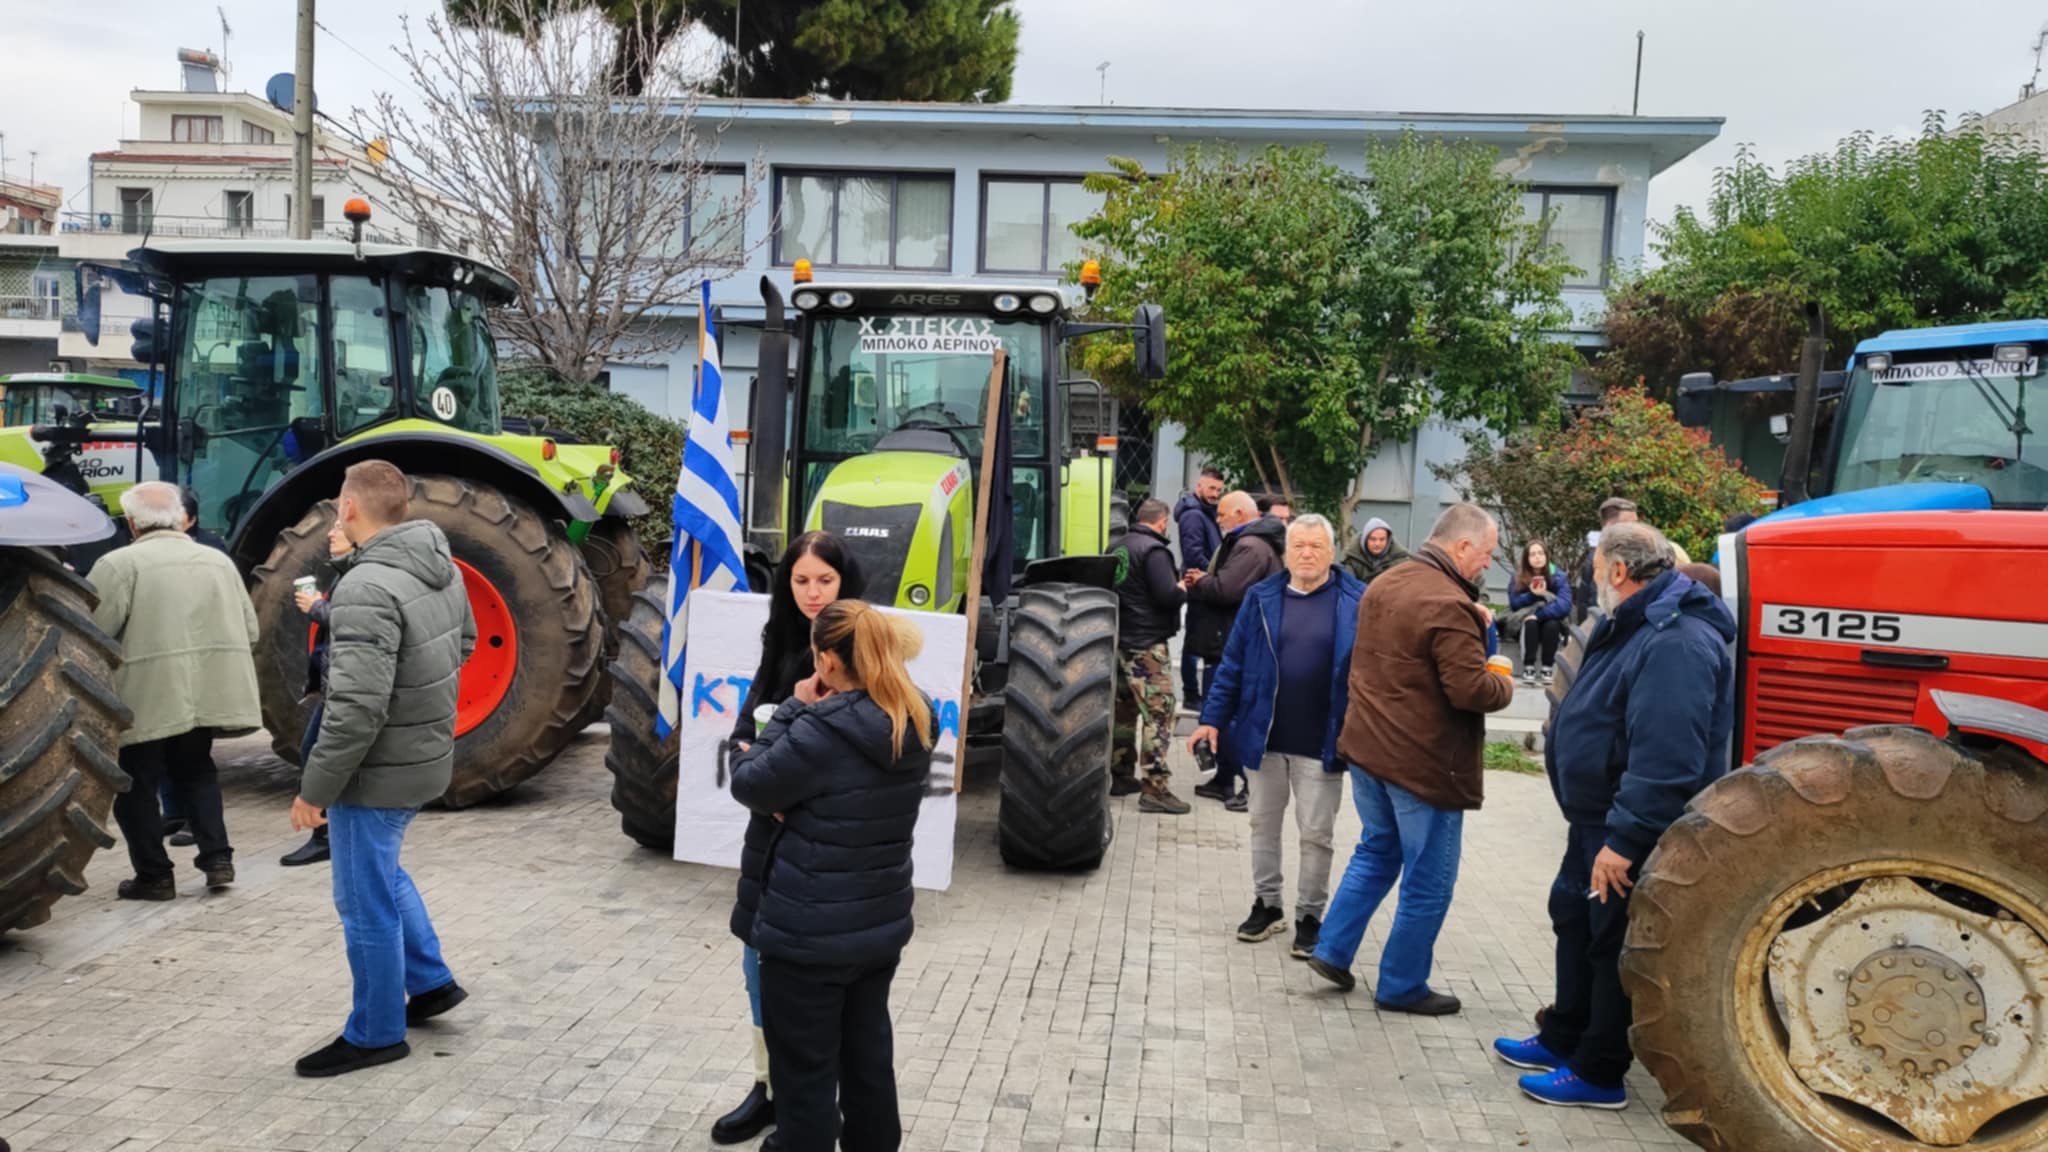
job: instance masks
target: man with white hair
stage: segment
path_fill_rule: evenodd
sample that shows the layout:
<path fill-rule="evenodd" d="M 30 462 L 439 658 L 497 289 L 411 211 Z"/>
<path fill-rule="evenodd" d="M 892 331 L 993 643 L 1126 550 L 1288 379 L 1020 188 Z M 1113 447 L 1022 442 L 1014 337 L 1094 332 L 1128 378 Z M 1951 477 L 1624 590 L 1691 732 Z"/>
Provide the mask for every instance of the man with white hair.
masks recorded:
<path fill-rule="evenodd" d="M 1189 747 L 1208 741 L 1247 769 L 1255 901 L 1250 915 L 1236 931 L 1241 942 L 1261 942 L 1284 930 L 1282 842 L 1283 814 L 1293 799 L 1300 844 L 1295 930 L 1291 954 L 1306 961 L 1316 949 L 1327 901 L 1335 816 L 1341 804 L 1344 764 L 1337 751 L 1360 601 L 1366 586 L 1336 565 L 1335 533 L 1327 518 L 1312 514 L 1296 517 L 1286 530 L 1285 570 L 1254 585 L 1244 598 Z"/>
<path fill-rule="evenodd" d="M 1511 664 L 1499 672 L 1489 667 L 1486 637 L 1491 615 L 1479 601 L 1479 580 L 1493 559 L 1499 531 L 1492 517 L 1476 504 L 1460 503 L 1443 512 L 1419 554 L 1374 579 L 1362 600 L 1350 670 L 1348 707 L 1337 749 L 1349 764 L 1363 835 L 1339 886 L 1310 968 L 1347 993 L 1356 984 L 1350 969 L 1368 922 L 1398 878 L 1402 890 L 1380 963 L 1374 1001 L 1381 1010 L 1446 1016 L 1460 1011 L 1459 999 L 1429 987 L 1434 945 L 1454 892 L 1465 811 L 1479 808 L 1483 794 L 1484 714 L 1507 707 L 1514 695 Z"/>
<path fill-rule="evenodd" d="M 125 492 L 120 501 L 134 541 L 101 557 L 88 575 L 100 595 L 94 623 L 122 645 L 123 661 L 116 675 L 116 691 L 134 715 L 120 742 L 120 765 L 133 782 L 113 805 L 136 876 L 118 885 L 120 899 L 165 901 L 175 897 L 174 867 L 163 844 L 159 786 L 167 779 L 196 841 L 196 865 L 211 890 L 231 885 L 235 876 L 211 746 L 215 732 L 245 732 L 261 725 L 253 651 L 258 625 L 239 570 L 227 555 L 187 536 L 181 491 L 169 483 L 144 482 Z"/>

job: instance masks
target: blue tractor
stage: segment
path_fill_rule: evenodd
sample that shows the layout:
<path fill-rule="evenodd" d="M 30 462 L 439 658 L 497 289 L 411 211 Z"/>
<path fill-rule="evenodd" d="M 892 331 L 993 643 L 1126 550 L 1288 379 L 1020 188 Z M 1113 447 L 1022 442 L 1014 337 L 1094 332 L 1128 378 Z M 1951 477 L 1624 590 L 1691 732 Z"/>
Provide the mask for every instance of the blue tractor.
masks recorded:
<path fill-rule="evenodd" d="M 111 537 L 115 526 L 96 504 L 27 469 L 0 463 L 0 933 L 45 922 L 56 899 L 85 890 L 84 865 L 95 850 L 116 843 L 108 828 L 113 798 L 130 784 L 118 764 L 118 735 L 131 718 L 113 688 L 120 649 L 91 622 L 98 595 L 63 559 L 63 549 Z"/>

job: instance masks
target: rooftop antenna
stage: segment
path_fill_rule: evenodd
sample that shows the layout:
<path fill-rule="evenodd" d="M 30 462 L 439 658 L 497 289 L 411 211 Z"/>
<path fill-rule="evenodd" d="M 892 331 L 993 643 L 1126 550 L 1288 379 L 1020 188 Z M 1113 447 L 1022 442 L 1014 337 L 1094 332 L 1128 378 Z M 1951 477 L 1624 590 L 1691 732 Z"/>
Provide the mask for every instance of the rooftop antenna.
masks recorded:
<path fill-rule="evenodd" d="M 2029 97 L 2036 93 L 2043 65 L 2044 49 L 2048 49 L 2048 23 L 2044 23 L 2031 46 L 2035 59 L 2035 64 L 2032 76 L 2022 90 L 2022 99 Z"/>
<path fill-rule="evenodd" d="M 1638 30 L 1634 85 L 1632 98 L 1631 117 L 1639 115 L 1640 92 L 1645 34 L 1643 30 Z"/>
<path fill-rule="evenodd" d="M 6 183 L 6 163 L 5 142 L 6 136 L 5 132 L 0 132 L 0 184 Z"/>
<path fill-rule="evenodd" d="M 39 155 L 39 151 L 31 149 L 28 154 L 30 159 L 30 165 L 28 182 L 31 189 L 36 188 L 36 162 Z"/>
<path fill-rule="evenodd" d="M 1103 61 L 1096 66 L 1100 79 L 1098 104 L 1106 105 L 1106 74 L 1111 65 L 1111 61 Z"/>
<path fill-rule="evenodd" d="M 221 61 L 220 68 L 224 78 L 232 76 L 229 62 L 228 43 L 231 36 L 231 29 L 223 7 L 217 6 L 216 10 L 220 20 L 222 34 Z"/>

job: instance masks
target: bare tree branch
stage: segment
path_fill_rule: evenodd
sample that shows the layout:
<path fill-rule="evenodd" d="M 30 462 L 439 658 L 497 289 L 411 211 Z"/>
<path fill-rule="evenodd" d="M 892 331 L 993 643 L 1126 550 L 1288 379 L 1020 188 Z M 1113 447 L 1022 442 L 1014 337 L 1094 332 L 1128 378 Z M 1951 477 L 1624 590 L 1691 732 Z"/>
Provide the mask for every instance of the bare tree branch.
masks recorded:
<path fill-rule="evenodd" d="M 644 34 L 645 22 L 615 23 L 592 11 L 546 17 L 541 0 L 482 0 L 478 30 L 456 27 L 439 14 L 427 17 L 421 36 L 408 19 L 394 52 L 413 91 L 379 93 L 373 113 L 354 114 L 363 135 L 383 135 L 395 154 L 385 173 L 404 214 L 423 225 L 422 242 L 464 246 L 517 281 L 521 298 L 497 319 L 496 328 L 512 350 L 574 380 L 591 380 L 607 363 L 670 351 L 687 339 L 688 326 L 661 321 L 695 302 L 698 282 L 730 275 L 747 262 L 744 222 L 767 171 L 759 154 L 742 167 L 713 167 L 724 125 L 708 129 L 697 123 L 698 93 L 673 47 L 656 55 L 625 41 Z M 652 58 L 632 95 L 613 65 L 622 51 Z M 490 29 L 528 28 L 519 36 Z"/>

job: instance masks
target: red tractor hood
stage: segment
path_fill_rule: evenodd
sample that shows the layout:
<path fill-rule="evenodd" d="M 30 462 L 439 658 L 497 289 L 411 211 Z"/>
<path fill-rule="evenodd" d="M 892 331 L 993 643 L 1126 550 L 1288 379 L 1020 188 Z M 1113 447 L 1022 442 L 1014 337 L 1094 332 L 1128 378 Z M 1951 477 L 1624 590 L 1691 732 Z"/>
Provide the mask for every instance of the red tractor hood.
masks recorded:
<path fill-rule="evenodd" d="M 1739 538 L 1735 580 L 1742 660 L 1741 753 L 1745 759 L 1786 740 L 1869 724 L 1910 723 L 1944 734 L 1948 726 L 1929 694 L 1938 688 L 2048 709 L 2048 512 L 1986 510 L 1871 514 L 1754 525 Z"/>

